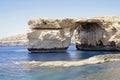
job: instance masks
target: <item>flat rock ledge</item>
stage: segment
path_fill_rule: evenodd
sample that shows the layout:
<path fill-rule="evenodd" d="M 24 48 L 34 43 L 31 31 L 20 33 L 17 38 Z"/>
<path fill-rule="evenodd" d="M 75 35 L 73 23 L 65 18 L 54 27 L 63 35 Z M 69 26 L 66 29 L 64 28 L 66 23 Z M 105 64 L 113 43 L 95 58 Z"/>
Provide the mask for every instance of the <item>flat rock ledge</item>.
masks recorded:
<path fill-rule="evenodd" d="M 26 69 L 31 69 L 37 67 L 72 67 L 85 65 L 90 64 L 97 64 L 107 62 L 120 61 L 120 54 L 107 54 L 105 55 L 100 55 L 91 57 L 87 59 L 75 61 L 45 61 L 47 62 L 38 61 L 24 62 L 15 62 L 14 64 L 20 65 L 24 65 Z"/>

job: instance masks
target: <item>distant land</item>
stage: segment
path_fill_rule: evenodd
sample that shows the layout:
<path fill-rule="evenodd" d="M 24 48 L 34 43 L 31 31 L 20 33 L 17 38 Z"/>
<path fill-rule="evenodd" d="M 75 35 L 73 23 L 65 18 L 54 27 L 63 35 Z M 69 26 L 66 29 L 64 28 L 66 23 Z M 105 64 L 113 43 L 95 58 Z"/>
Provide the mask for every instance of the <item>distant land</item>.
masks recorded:
<path fill-rule="evenodd" d="M 24 34 L 19 34 L 8 36 L 9 37 L 0 38 L 0 46 L 23 46 L 27 45 L 28 40 L 27 39 L 27 34 L 26 33 Z"/>
<path fill-rule="evenodd" d="M 9 36 L 0 38 L 0 46 L 26 46 L 28 41 L 27 37 L 27 33 L 21 34 L 23 33 L 19 34 L 14 35 L 16 34 Z M 73 38 L 72 36 L 71 44 L 75 44 L 74 36 Z M 74 34 L 73 33 L 73 35 L 74 35 Z"/>
<path fill-rule="evenodd" d="M 98 44 L 100 40 L 102 42 L 101 45 L 105 44 L 107 48 L 111 45 L 117 48 L 117 49 L 120 48 L 120 16 L 99 16 L 97 17 L 87 18 L 69 19 L 68 18 L 64 19 L 49 19 L 43 18 L 34 19 L 29 21 L 28 24 L 30 27 L 28 28 L 32 30 L 29 32 L 29 31 L 25 33 L 18 34 L 9 36 L 9 37 L 0 38 L 0 46 L 18 46 L 27 45 L 28 40 L 29 38 L 29 40 L 31 44 L 30 48 L 31 46 L 33 49 L 33 44 L 36 48 L 43 48 L 47 47 L 43 45 L 47 45 L 48 48 L 50 43 L 50 47 L 53 45 L 53 49 L 57 45 L 57 47 L 63 47 L 63 40 L 66 41 L 67 45 L 65 44 L 66 48 L 67 47 L 71 44 L 72 44 L 79 43 L 80 49 L 82 44 L 88 43 L 87 44 L 95 46 L 97 41 Z M 75 29 L 74 29 L 77 25 L 81 25 L 83 26 L 78 28 L 78 32 L 77 34 Z M 51 42 L 52 40 L 54 44 L 55 45 L 52 44 L 51 46 Z M 71 30 L 73 30 L 72 34 L 71 35 Z M 28 35 L 26 34 L 28 33 L 30 34 Z M 58 44 L 59 42 L 61 45 Z M 60 24 L 63 23 L 62 25 Z M 62 28 L 62 32 L 61 30 Z M 28 37 L 28 39 L 26 38 Z M 51 41 L 49 41 L 50 39 Z M 42 47 L 41 46 L 42 43 Z M 44 29 L 46 30 L 43 30 Z M 53 30 L 55 31 L 52 31 Z M 71 40 L 71 43 L 70 42 Z"/>

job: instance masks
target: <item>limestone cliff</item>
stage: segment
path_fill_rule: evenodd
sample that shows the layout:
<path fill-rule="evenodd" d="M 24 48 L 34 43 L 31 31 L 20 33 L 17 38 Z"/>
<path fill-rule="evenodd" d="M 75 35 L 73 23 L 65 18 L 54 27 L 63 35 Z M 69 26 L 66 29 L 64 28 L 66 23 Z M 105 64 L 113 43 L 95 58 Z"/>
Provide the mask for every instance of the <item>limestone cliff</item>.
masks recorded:
<path fill-rule="evenodd" d="M 68 48 L 71 43 L 71 40 L 75 42 L 77 49 L 84 50 L 120 50 L 120 17 L 118 16 L 106 16 L 102 17 L 85 18 L 75 19 L 66 18 L 62 19 L 34 19 L 29 21 L 28 24 L 30 26 L 31 32 L 30 31 L 27 35 L 28 41 L 29 39 L 28 46 L 28 50 L 32 52 L 55 52 L 64 51 Z"/>
<path fill-rule="evenodd" d="M 27 23 L 30 25 L 31 32 L 27 34 L 29 41 L 28 46 L 28 50 L 32 52 L 59 52 L 64 51 L 68 48 L 71 43 L 71 37 L 73 33 L 75 26 L 75 21 L 74 19 L 70 19 L 66 18 L 64 19 L 39 19 L 31 20 Z"/>
<path fill-rule="evenodd" d="M 37 19 L 29 20 L 28 25 L 30 25 L 30 28 L 33 29 L 55 29 L 68 28 L 73 28 L 75 23 L 75 19 L 66 18 L 62 19 L 49 19 L 45 18 L 47 19 L 43 18 L 39 18 Z"/>
<path fill-rule="evenodd" d="M 78 35 L 79 33 L 79 43 L 76 44 L 79 44 L 78 49 L 89 50 L 119 50 L 120 46 L 120 16 L 107 16 L 103 17 L 97 17 L 86 19 L 80 20 L 76 23 L 79 24 Z"/>

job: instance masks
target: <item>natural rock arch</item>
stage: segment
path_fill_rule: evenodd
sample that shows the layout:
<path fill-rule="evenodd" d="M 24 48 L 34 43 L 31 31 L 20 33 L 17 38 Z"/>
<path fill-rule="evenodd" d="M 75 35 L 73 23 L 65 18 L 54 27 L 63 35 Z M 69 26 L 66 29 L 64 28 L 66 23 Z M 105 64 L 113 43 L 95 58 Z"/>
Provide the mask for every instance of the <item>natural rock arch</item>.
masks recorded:
<path fill-rule="evenodd" d="M 98 17 L 86 19 L 73 19 L 69 18 L 59 19 L 34 19 L 29 21 L 28 23 L 30 27 L 31 31 L 27 35 L 29 41 L 28 44 L 28 50 L 31 52 L 59 52 L 66 51 L 66 50 L 69 46 L 71 43 L 71 38 L 72 36 L 76 37 L 74 39 L 76 46 L 78 50 L 120 50 L 120 39 L 118 39 L 120 34 L 120 27 L 119 23 L 120 23 L 119 17 L 114 17 L 115 16 L 111 17 Z M 75 36 L 73 33 L 76 29 Z M 114 42 L 115 43 L 110 43 L 110 42 Z"/>
<path fill-rule="evenodd" d="M 80 35 L 79 42 L 81 42 L 76 44 L 78 50 L 118 50 L 120 49 L 116 47 L 116 42 L 114 37 L 116 34 L 118 30 L 117 29 L 118 26 L 120 27 L 119 25 L 116 26 L 114 26 L 114 22 L 110 21 L 106 20 L 108 21 L 104 21 L 104 19 L 87 19 L 82 21 L 76 22 L 80 25 L 79 30 L 79 37 Z"/>

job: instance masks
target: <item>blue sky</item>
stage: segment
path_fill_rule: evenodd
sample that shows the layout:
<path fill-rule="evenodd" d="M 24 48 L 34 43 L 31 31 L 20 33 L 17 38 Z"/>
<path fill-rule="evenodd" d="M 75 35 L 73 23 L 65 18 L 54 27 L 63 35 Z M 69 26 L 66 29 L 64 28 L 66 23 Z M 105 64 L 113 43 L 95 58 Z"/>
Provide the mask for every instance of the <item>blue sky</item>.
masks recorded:
<path fill-rule="evenodd" d="M 21 33 L 27 31 L 29 27 L 28 24 L 27 24 L 30 19 L 41 18 L 63 18 L 67 17 L 74 18 L 91 17 L 96 16 L 116 15 L 120 15 L 120 0 L 0 0 L 0 37 L 11 35 L 16 33 Z"/>

